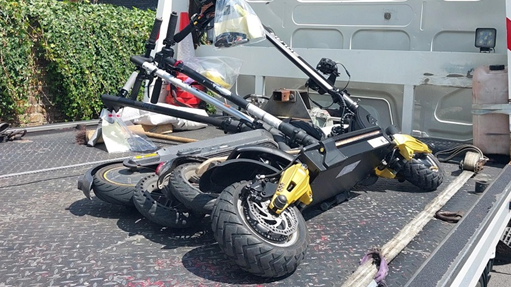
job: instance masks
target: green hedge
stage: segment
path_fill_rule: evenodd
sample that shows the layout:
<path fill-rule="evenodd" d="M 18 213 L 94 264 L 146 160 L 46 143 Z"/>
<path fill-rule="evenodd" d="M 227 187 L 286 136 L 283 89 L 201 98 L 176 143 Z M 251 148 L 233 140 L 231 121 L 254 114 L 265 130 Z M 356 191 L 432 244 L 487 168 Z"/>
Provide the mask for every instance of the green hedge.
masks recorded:
<path fill-rule="evenodd" d="M 65 120 L 83 120 L 97 118 L 101 108 L 100 95 L 104 93 L 116 93 L 130 75 L 134 68 L 129 59 L 131 55 L 144 53 L 144 46 L 154 20 L 155 12 L 103 4 L 71 3 L 66 1 L 46 0 L 0 0 L 0 120 L 9 122 L 26 123 L 27 119 L 25 115 L 29 106 L 29 96 L 39 98 L 43 96 L 40 86 L 48 86 L 53 97 L 50 101 L 62 114 Z"/>

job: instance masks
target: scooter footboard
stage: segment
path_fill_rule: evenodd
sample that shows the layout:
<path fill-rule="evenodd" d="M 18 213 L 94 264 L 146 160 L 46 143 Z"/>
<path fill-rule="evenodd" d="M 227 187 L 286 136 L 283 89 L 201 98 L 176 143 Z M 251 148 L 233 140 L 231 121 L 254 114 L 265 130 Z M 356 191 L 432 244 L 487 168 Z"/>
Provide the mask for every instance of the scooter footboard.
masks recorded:
<path fill-rule="evenodd" d="M 223 156 L 227 156 L 231 151 L 240 146 L 257 145 L 267 146 L 277 148 L 278 144 L 275 142 L 271 133 L 265 130 L 254 130 L 235 134 L 231 134 L 220 137 L 203 140 L 195 142 L 165 147 L 153 153 L 133 156 L 123 161 L 124 166 L 135 169 L 143 167 L 151 167 L 155 168 L 161 162 L 167 162 L 174 158 L 182 156 L 210 157 Z M 88 170 L 78 181 L 78 189 L 82 190 L 87 197 L 90 197 L 94 176 L 98 169 L 105 165 L 100 165 Z"/>
<path fill-rule="evenodd" d="M 232 134 L 185 144 L 176 145 L 162 148 L 153 154 L 137 156 L 135 156 L 124 161 L 124 165 L 128 167 L 132 167 L 149 166 L 168 161 L 173 158 L 179 156 L 198 156 L 203 157 L 222 156 L 226 156 L 237 147 L 251 145 L 265 145 L 276 148 L 279 145 L 273 140 L 273 136 L 268 131 L 259 129 L 236 134 Z"/>

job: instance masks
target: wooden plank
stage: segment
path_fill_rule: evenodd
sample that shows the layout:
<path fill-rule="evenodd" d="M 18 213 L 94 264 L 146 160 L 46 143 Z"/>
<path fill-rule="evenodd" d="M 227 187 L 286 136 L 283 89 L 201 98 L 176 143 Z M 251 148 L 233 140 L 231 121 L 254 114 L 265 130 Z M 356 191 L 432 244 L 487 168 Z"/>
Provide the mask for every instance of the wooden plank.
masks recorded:
<path fill-rule="evenodd" d="M 95 130 L 86 130 L 86 135 L 85 133 L 86 139 L 85 143 L 86 143 L 91 139 L 95 132 Z M 101 136 L 97 139 L 96 143 L 99 144 L 104 142 L 102 137 Z"/>
<path fill-rule="evenodd" d="M 147 132 L 162 134 L 166 134 L 171 133 L 173 132 L 173 128 L 172 124 L 165 124 L 163 125 L 155 125 L 157 126 L 149 125 L 141 125 L 144 131 Z"/>
<path fill-rule="evenodd" d="M 197 141 L 197 139 L 187 138 L 184 137 L 167 135 L 156 133 L 144 131 L 144 128 L 140 125 L 131 125 L 127 127 L 132 131 L 132 132 L 148 136 L 149 137 L 163 139 L 173 141 L 188 143 Z"/>
<path fill-rule="evenodd" d="M 145 132 L 145 135 L 149 137 L 157 138 L 162 139 L 173 141 L 188 143 L 193 142 L 199 141 L 196 139 L 188 138 L 177 136 L 168 135 L 153 133 L 149 132 Z"/>

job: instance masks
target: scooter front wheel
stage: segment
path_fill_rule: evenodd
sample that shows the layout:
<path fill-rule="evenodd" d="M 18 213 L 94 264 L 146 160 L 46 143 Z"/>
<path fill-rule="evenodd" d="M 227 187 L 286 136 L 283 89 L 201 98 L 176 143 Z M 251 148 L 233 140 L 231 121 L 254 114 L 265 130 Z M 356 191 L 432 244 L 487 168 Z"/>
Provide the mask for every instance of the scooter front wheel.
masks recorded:
<path fill-rule="evenodd" d="M 204 217 L 195 214 L 190 210 L 183 206 L 183 204 L 173 197 L 167 197 L 157 186 L 157 182 L 158 178 L 156 174 L 152 174 L 141 179 L 136 186 L 133 196 L 133 202 L 138 211 L 149 220 L 160 225 L 173 228 L 184 228 L 189 227 L 199 222 Z"/>
<path fill-rule="evenodd" d="M 133 206 L 132 198 L 135 187 L 139 180 L 149 174 L 154 173 L 154 169 L 148 168 L 131 169 L 123 165 L 123 163 L 113 163 L 105 166 L 99 169 L 94 175 L 92 188 L 96 197 L 104 201 L 112 204 L 121 205 L 129 207 Z"/>
<path fill-rule="evenodd" d="M 437 158 L 432 154 L 428 153 L 426 154 L 418 154 L 410 161 L 405 164 L 399 174 L 402 178 L 416 186 L 425 191 L 433 191 L 437 189 L 443 181 L 444 175 L 443 171 Z"/>
<path fill-rule="evenodd" d="M 269 212 L 269 199 L 260 202 L 246 191 L 247 181 L 235 183 L 224 189 L 217 200 L 211 215 L 214 236 L 222 250 L 243 269 L 253 274 L 264 277 L 281 277 L 293 273 L 305 256 L 309 241 L 309 236 L 305 221 L 302 215 L 296 207 L 290 206 L 279 215 Z"/>
<path fill-rule="evenodd" d="M 259 160 L 244 158 L 237 158 L 222 163 L 208 170 L 202 176 L 211 172 L 207 177 L 210 180 L 204 180 L 205 184 L 201 183 L 201 178 L 196 174 L 196 170 L 200 163 L 186 163 L 176 167 L 169 175 L 169 189 L 177 199 L 189 208 L 199 213 L 210 214 L 221 191 L 232 183 L 253 178 L 259 174 L 272 174 L 280 171 L 276 168 L 271 166 L 266 163 Z"/>

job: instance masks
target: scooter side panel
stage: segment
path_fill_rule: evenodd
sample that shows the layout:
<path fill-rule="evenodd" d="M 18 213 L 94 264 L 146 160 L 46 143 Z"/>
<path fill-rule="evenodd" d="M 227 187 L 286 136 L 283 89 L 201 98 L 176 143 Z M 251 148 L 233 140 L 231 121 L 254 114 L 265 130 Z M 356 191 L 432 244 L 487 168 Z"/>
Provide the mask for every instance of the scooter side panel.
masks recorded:
<path fill-rule="evenodd" d="M 393 149 L 393 145 L 389 138 L 378 128 L 369 128 L 363 130 L 355 136 L 350 134 L 350 137 L 334 137 L 323 141 L 318 149 L 307 151 L 300 159 L 307 164 L 311 173 L 311 186 L 313 193 L 313 200 L 312 205 L 319 203 L 342 192 L 348 191 L 371 174 L 374 173 L 374 169 L 389 152 Z"/>

